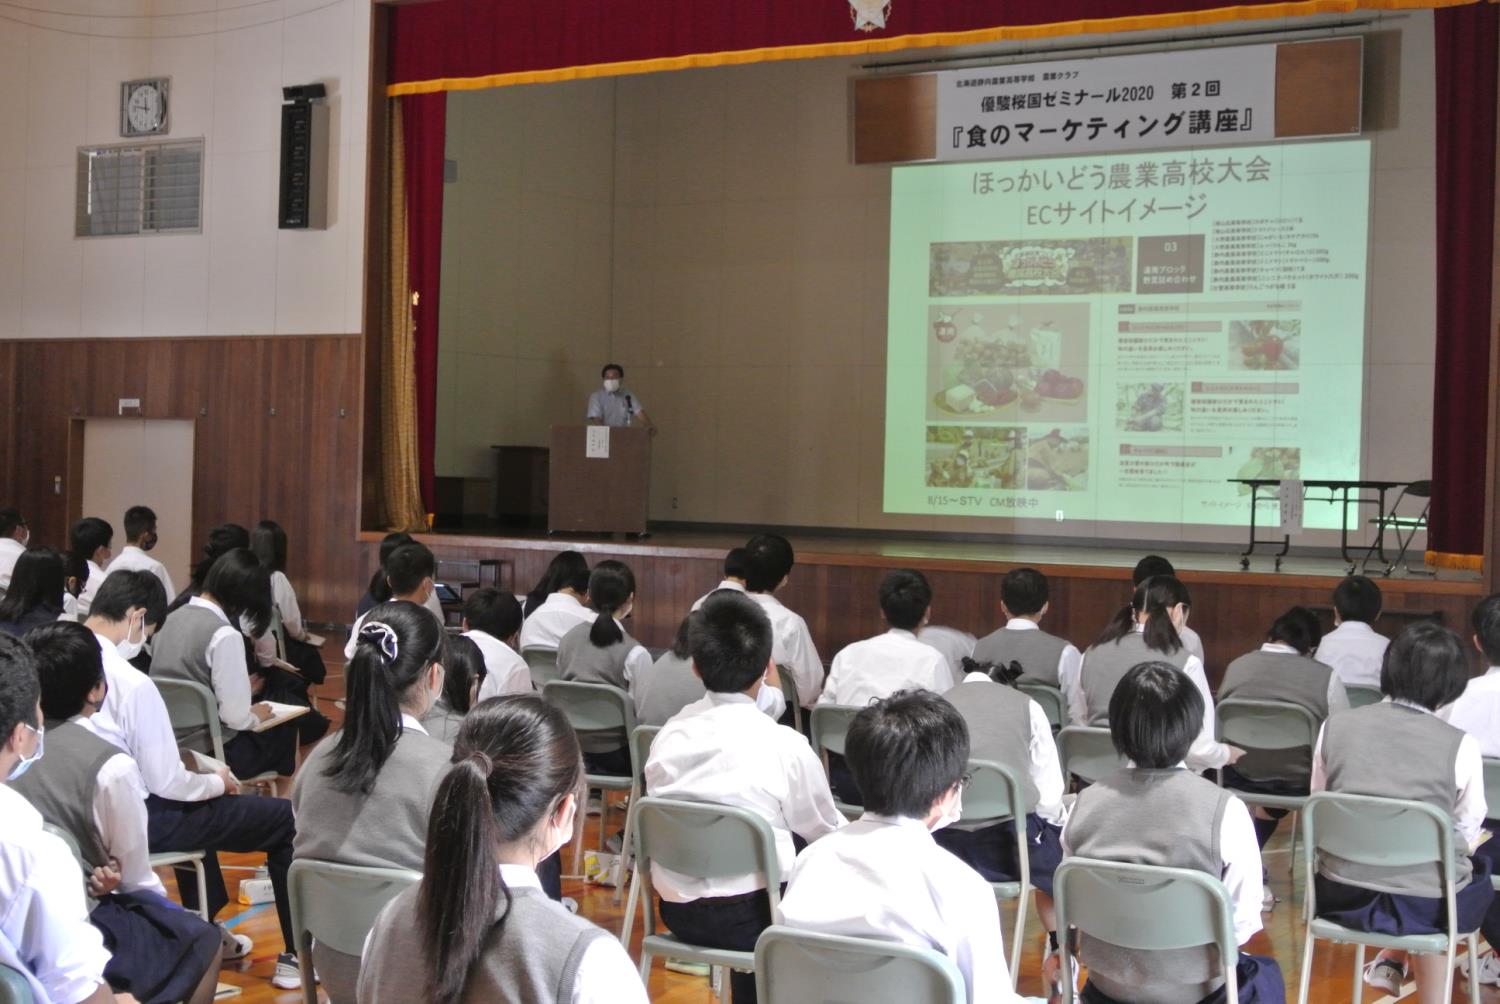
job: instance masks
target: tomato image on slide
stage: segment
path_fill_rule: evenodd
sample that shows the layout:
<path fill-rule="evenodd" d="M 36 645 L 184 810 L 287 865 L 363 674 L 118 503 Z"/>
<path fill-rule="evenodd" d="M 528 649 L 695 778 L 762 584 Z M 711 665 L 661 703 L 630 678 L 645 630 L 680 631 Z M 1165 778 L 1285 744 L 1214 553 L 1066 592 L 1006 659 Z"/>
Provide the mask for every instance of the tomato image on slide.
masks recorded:
<path fill-rule="evenodd" d="M 1301 335 L 1301 319 L 1284 320 L 1254 320 L 1229 322 L 1228 366 L 1231 370 L 1284 371 L 1300 369 Z"/>

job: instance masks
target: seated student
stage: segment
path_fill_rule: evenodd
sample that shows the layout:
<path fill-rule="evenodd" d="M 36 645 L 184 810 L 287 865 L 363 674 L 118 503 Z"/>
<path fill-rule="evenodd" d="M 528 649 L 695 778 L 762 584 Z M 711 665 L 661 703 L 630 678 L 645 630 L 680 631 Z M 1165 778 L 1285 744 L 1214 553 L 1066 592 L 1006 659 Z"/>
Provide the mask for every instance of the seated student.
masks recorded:
<path fill-rule="evenodd" d="M 264 852 L 285 950 L 278 956 L 271 984 L 280 989 L 298 989 L 300 980 L 291 928 L 287 883 L 296 823 L 287 799 L 239 795 L 240 786 L 227 766 L 211 773 L 189 773 L 181 760 L 167 709 L 155 682 L 129 663 L 163 622 L 167 599 L 159 580 L 147 571 L 124 571 L 107 575 L 84 626 L 92 632 L 101 656 L 107 690 L 102 709 L 82 722 L 90 731 L 129 754 L 149 795 L 146 800 L 150 852 L 204 851 L 206 890 L 199 890 L 192 869 L 178 869 L 178 886 L 183 902 L 192 909 L 206 895 L 207 914 L 212 920 L 229 901 L 216 852 Z M 254 947 L 250 937 L 221 928 L 227 961 L 245 957 Z"/>
<path fill-rule="evenodd" d="M 252 730 L 273 716 L 270 705 L 252 702 L 252 683 L 246 657 L 246 640 L 238 624 L 249 623 L 252 633 L 259 634 L 269 620 L 271 600 L 269 575 L 248 550 L 236 548 L 218 558 L 205 578 L 201 592 L 169 615 L 153 640 L 152 674 L 155 678 L 193 681 L 211 689 L 217 698 L 226 761 L 236 777 L 252 777 L 269 770 L 290 777 L 295 769 L 297 729 L 281 725 L 260 733 Z M 176 729 L 180 745 L 210 754 L 206 729 Z"/>
<path fill-rule="evenodd" d="M 528 649 L 556 650 L 563 636 L 579 623 L 591 623 L 596 615 L 583 604 L 589 588 L 590 570 L 584 556 L 575 551 L 564 551 L 554 557 L 545 575 L 528 597 L 524 613 L 524 621 L 519 640 L 519 649 L 523 652 Z"/>
<path fill-rule="evenodd" d="M 1490 880 L 1492 858 L 1476 851 L 1487 811 L 1479 745 L 1472 736 L 1440 719 L 1435 712 L 1463 693 L 1468 672 L 1464 646 L 1455 632 L 1428 621 L 1407 627 L 1386 650 L 1381 675 L 1383 701 L 1332 716 L 1324 723 L 1313 758 L 1311 789 L 1423 801 L 1452 815 L 1454 832 L 1457 926 L 1462 933 L 1479 929 L 1492 946 L 1500 944 L 1500 917 Z M 1315 879 L 1318 915 L 1348 927 L 1382 933 L 1431 933 L 1447 929 L 1445 901 L 1435 868 L 1363 866 L 1321 854 Z M 1419 954 L 1406 960 L 1405 953 L 1383 951 L 1365 968 L 1365 983 L 1397 995 L 1409 962 L 1417 980 L 1418 998 L 1426 1004 L 1440 999 L 1446 959 L 1442 954 Z"/>
<path fill-rule="evenodd" d="M 43 753 L 43 719 L 35 660 L 29 647 L 10 635 L 0 635 L 0 813 L 6 822 L 0 829 L 0 914 L 0 962 L 20 970 L 39 1004 L 109 1004 L 135 1000 L 127 996 L 116 998 L 104 976 L 111 959 L 99 930 L 91 926 L 78 864 L 63 840 L 44 830 L 42 815 L 10 785 L 38 763 Z"/>
<path fill-rule="evenodd" d="M 790 871 L 794 856 L 793 834 L 813 842 L 846 823 L 835 806 L 821 763 L 804 736 L 771 720 L 755 704 L 771 666 L 772 628 L 763 610 L 750 599 L 728 592 L 717 592 L 705 603 L 688 628 L 692 662 L 709 693 L 670 719 L 656 738 L 643 773 L 647 791 L 652 796 L 724 804 L 751 810 L 766 819 L 775 835 L 783 879 Z M 674 935 L 695 945 L 751 951 L 761 931 L 772 922 L 763 882 L 755 874 L 703 881 L 653 865 L 652 882 L 661 899 L 660 917 Z M 734 1002 L 742 1004 L 756 1000 L 753 974 L 734 973 L 730 977 Z"/>
<path fill-rule="evenodd" d="M 1217 694 L 1220 703 L 1230 698 L 1289 702 L 1308 709 L 1320 724 L 1334 713 L 1348 709 L 1349 704 L 1343 683 L 1328 666 L 1312 658 L 1322 633 L 1315 614 L 1303 607 L 1293 607 L 1275 620 L 1261 648 L 1230 662 Z M 1250 748 L 1235 764 L 1224 769 L 1224 784 L 1231 789 L 1270 795 L 1305 796 L 1309 791 L 1311 746 L 1298 749 L 1259 750 Z M 1251 809 L 1260 846 L 1264 847 L 1286 812 L 1256 806 Z"/>
<path fill-rule="evenodd" d="M 1021 784 L 1027 809 L 1026 831 L 1030 882 L 1035 887 L 1038 912 L 1049 937 L 1051 952 L 1057 952 L 1055 917 L 1052 904 L 1053 874 L 1061 858 L 1060 834 L 1068 813 L 1063 800 L 1065 788 L 1056 745 L 1046 713 L 1037 702 L 1015 688 L 1015 665 L 982 664 L 969 660 L 970 671 L 962 684 L 943 695 L 965 720 L 970 741 L 970 759 L 993 762 L 1012 769 Z M 934 835 L 937 842 L 992 882 L 1012 882 L 1020 879 L 1018 855 L 1011 821 L 995 824 L 957 822 Z"/>
<path fill-rule="evenodd" d="M 527 665 L 515 647 L 522 624 L 522 609 L 515 596 L 487 586 L 475 591 L 465 598 L 463 612 L 463 635 L 476 645 L 482 654 L 485 670 L 478 700 L 509 694 L 532 692 L 535 688 Z"/>
<path fill-rule="evenodd" d="M 1148 555 L 1140 560 L 1132 571 L 1132 588 L 1137 588 L 1148 579 L 1158 576 L 1176 576 L 1175 568 L 1169 560 L 1159 555 Z M 1195 630 L 1187 624 L 1190 611 L 1190 604 L 1184 608 L 1179 634 L 1183 647 L 1206 666 L 1206 657 L 1201 639 Z"/>
<path fill-rule="evenodd" d="M 695 601 L 689 612 L 698 610 L 714 592 L 727 589 L 742 592 L 746 591 L 746 585 L 748 574 L 748 551 L 741 546 L 729 550 L 726 554 L 723 563 L 723 578 L 715 588 Z"/>
<path fill-rule="evenodd" d="M 465 721 L 454 750 L 455 765 L 442 780 L 433 804 L 422 884 L 397 896 L 378 916 L 366 949 L 358 989 L 362 1004 L 403 1004 L 420 1000 L 440 1004 L 484 1004 L 501 1000 L 644 1004 L 648 998 L 632 961 L 616 938 L 543 896 L 537 865 L 570 843 L 583 775 L 576 737 L 563 714 L 536 695 L 517 695 L 483 703 Z"/>
<path fill-rule="evenodd" d="M 1176 578 L 1158 575 L 1136 587 L 1130 606 L 1122 610 L 1083 656 L 1078 685 L 1066 694 L 1073 723 L 1106 727 L 1116 685 L 1134 665 L 1160 660 L 1182 670 L 1198 689 L 1204 707 L 1200 732 L 1186 758 L 1188 766 L 1196 772 L 1233 763 L 1242 751 L 1216 740 L 1212 699 L 1201 661 L 1185 649 L 1176 628 L 1182 624 L 1190 601 L 1186 587 Z"/>
<path fill-rule="evenodd" d="M 1129 669 L 1110 698 L 1109 719 L 1115 749 L 1131 763 L 1080 791 L 1061 839 L 1068 855 L 1202 871 L 1221 879 L 1232 901 L 1235 937 L 1242 946 L 1261 928 L 1262 865 L 1248 810 L 1236 796 L 1185 768 L 1184 762 L 1199 733 L 1207 706 L 1197 685 L 1175 666 L 1152 660 Z M 1081 933 L 1077 955 L 1090 974 L 1081 996 L 1086 1004 L 1125 1002 L 1184 1004 L 1222 1000 L 1222 965 L 1213 946 L 1171 951 L 1128 950 Z M 1273 959 L 1240 953 L 1238 967 L 1239 1001 L 1278 1004 L 1286 1000 L 1281 971 Z"/>
<path fill-rule="evenodd" d="M 216 927 L 171 901 L 149 862 L 145 792 L 131 757 L 82 726 L 82 721 L 96 712 L 103 703 L 106 686 L 99 649 L 91 632 L 79 623 L 56 623 L 37 628 L 26 637 L 37 663 L 48 748 L 46 756 L 12 785 L 49 823 L 71 834 L 80 849 L 93 903 L 89 918 L 114 956 L 103 974 L 114 990 L 131 993 L 144 1004 L 189 1000 L 201 1004 L 213 999 L 220 962 L 220 934 Z"/>
<path fill-rule="evenodd" d="M 174 598 L 169 596 L 168 615 L 186 604 L 192 597 L 200 594 L 208 574 L 218 559 L 231 550 L 249 547 L 249 533 L 244 527 L 233 523 L 225 523 L 212 528 L 202 549 L 202 557 L 191 567 L 189 584 Z"/>
<path fill-rule="evenodd" d="M 900 568 L 887 573 L 880 584 L 878 596 L 883 618 L 889 627 L 886 633 L 848 645 L 836 654 L 817 704 L 861 706 L 900 690 L 925 689 L 940 693 L 951 687 L 951 672 L 944 657 L 935 649 L 918 641 L 914 632 L 927 622 L 932 598 L 931 588 L 922 572 Z"/>
<path fill-rule="evenodd" d="M 28 524 L 18 509 L 8 507 L 0 507 L 0 593 L 9 588 L 13 568 L 20 555 L 25 552 L 30 537 Z"/>
<path fill-rule="evenodd" d="M 398 600 L 372 607 L 365 615 L 347 673 L 347 707 L 342 729 L 327 736 L 306 759 L 293 784 L 292 801 L 298 820 L 294 856 L 366 866 L 423 870 L 429 814 L 433 794 L 449 763 L 451 748 L 428 734 L 420 722 L 442 691 L 444 630 L 425 608 L 408 601 Z M 361 959 L 315 943 L 312 950 L 319 979 L 333 1004 L 354 1002 Z"/>
<path fill-rule="evenodd" d="M 962 682 L 965 672 L 963 665 L 965 659 L 972 658 L 978 641 L 974 635 L 957 628 L 929 623 L 920 628 L 916 633 L 917 640 L 935 649 L 943 655 L 955 683 Z"/>
<path fill-rule="evenodd" d="M 397 546 L 384 561 L 382 568 L 386 585 L 390 592 L 389 599 L 382 602 L 406 601 L 428 609 L 427 601 L 434 593 L 435 557 L 425 545 L 415 541 Z M 368 614 L 368 610 L 355 621 L 343 651 L 346 661 L 353 659 L 359 640 L 360 628 Z M 440 628 L 445 621 L 440 610 L 434 616 Z"/>
<path fill-rule="evenodd" d="M 603 561 L 596 565 L 589 578 L 589 603 L 597 613 L 593 621 L 576 625 L 560 640 L 556 662 L 562 680 L 609 685 L 629 692 L 633 680 L 649 671 L 652 663 L 649 652 L 625 631 L 622 622 L 630 614 L 635 598 L 635 579 L 627 565 L 617 561 Z M 579 735 L 589 772 L 626 776 L 632 773 L 627 737 L 617 730 L 600 730 Z"/>
<path fill-rule="evenodd" d="M 170 599 L 176 595 L 170 574 L 163 563 L 148 554 L 158 542 L 156 513 L 147 506 L 137 505 L 126 510 L 123 520 L 123 527 L 127 543 L 106 567 L 106 575 L 121 571 L 139 570 L 152 572 L 162 584 L 166 594 Z"/>
<path fill-rule="evenodd" d="M 816 704 L 823 689 L 825 674 L 823 665 L 804 619 L 781 603 L 773 594 L 785 584 L 795 561 L 793 548 L 786 538 L 773 534 L 760 534 L 751 538 L 746 544 L 747 560 L 746 592 L 762 607 L 770 620 L 773 634 L 773 658 L 781 672 L 789 675 L 795 684 L 799 702 L 806 709 Z"/>
<path fill-rule="evenodd" d="M 69 533 L 69 548 L 75 558 L 84 560 L 87 570 L 87 574 L 77 598 L 77 615 L 80 620 L 87 616 L 93 596 L 100 586 L 105 576 L 103 568 L 110 560 L 113 529 L 108 522 L 97 517 L 85 517 L 74 524 Z"/>
<path fill-rule="evenodd" d="M 693 618 L 691 614 L 680 623 L 671 647 L 658 658 L 648 671 L 633 681 L 631 690 L 638 725 L 662 726 L 684 708 L 705 697 L 707 689 L 692 664 L 689 641 L 690 625 Z M 757 706 L 774 720 L 779 720 L 786 710 L 786 701 L 773 663 L 767 673 L 764 686 L 759 689 L 756 700 Z M 724 590 L 742 594 L 744 590 Z"/>
<path fill-rule="evenodd" d="M 271 520 L 261 520 L 250 533 L 250 550 L 270 573 L 273 605 L 280 624 L 286 662 L 297 668 L 305 682 L 315 685 L 324 682 L 327 671 L 318 648 L 309 642 L 309 634 L 304 623 L 296 593 L 285 572 L 287 564 L 287 534 L 279 524 Z"/>
<path fill-rule="evenodd" d="M 447 635 L 441 663 L 444 669 L 443 690 L 420 721 L 430 736 L 452 747 L 465 716 L 479 702 L 478 693 L 486 676 L 486 667 L 482 652 L 471 638 L 463 635 Z"/>
<path fill-rule="evenodd" d="M 942 696 L 926 691 L 901 691 L 868 705 L 851 723 L 846 740 L 847 758 L 865 798 L 865 814 L 845 828 L 809 846 L 799 855 L 780 905 L 780 924 L 821 933 L 879 939 L 934 949 L 949 957 L 962 973 L 970 1003 L 1019 1001 L 1011 987 L 995 894 L 982 876 L 936 843 L 932 833 L 959 819 L 969 752 L 969 734 L 963 718 Z"/>
<path fill-rule="evenodd" d="M 1477 741 L 1483 758 L 1500 758 L 1500 592 L 1487 597 L 1476 606 L 1471 615 L 1472 641 L 1488 668 L 1484 674 L 1468 681 L 1462 695 L 1439 712 L 1439 717 L 1472 736 Z M 1489 810 L 1500 817 L 1500 805 Z"/>
<path fill-rule="evenodd" d="M 387 580 L 385 565 L 391 554 L 400 546 L 416 542 L 410 534 L 404 531 L 396 531 L 385 536 L 378 548 L 378 564 L 365 593 L 356 606 L 356 620 L 377 604 L 388 602 L 395 597 Z M 443 623 L 444 617 L 441 602 L 434 589 L 421 604 L 428 609 Z"/>
<path fill-rule="evenodd" d="M 1076 691 L 1082 657 L 1078 649 L 1067 640 L 1040 629 L 1040 623 L 1049 611 L 1049 583 L 1044 573 L 1031 568 L 1018 568 L 1010 571 L 1003 577 L 1001 585 L 1001 611 L 1007 619 L 1005 625 L 981 639 L 975 647 L 974 662 L 1009 667 L 1013 662 L 1019 664 L 1021 672 L 1017 682 L 1045 684 L 1066 693 Z"/>
<path fill-rule="evenodd" d="M 1340 581 L 1333 594 L 1335 629 L 1322 637 L 1317 650 L 1317 660 L 1330 666 L 1346 686 L 1381 688 L 1383 658 L 1390 640 L 1375 631 L 1372 626 L 1379 618 L 1382 608 L 1382 594 L 1378 585 L 1365 576 L 1349 576 Z"/>
<path fill-rule="evenodd" d="M 64 554 L 51 548 L 39 547 L 24 552 L 15 564 L 10 586 L 0 601 L 0 631 L 19 637 L 32 629 L 65 618 L 64 605 L 66 570 Z"/>

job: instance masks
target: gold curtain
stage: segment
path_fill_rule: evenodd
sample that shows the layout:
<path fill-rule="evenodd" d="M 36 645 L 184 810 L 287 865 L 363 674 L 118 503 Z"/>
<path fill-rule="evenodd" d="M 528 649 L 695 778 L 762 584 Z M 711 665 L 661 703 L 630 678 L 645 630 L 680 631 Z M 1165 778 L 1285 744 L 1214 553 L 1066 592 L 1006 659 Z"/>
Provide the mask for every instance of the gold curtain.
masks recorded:
<path fill-rule="evenodd" d="M 413 294 L 409 284 L 406 192 L 405 185 L 406 165 L 401 97 L 391 98 L 387 119 L 390 156 L 387 195 L 388 233 L 383 304 L 384 338 L 381 355 L 381 482 L 381 523 L 390 530 L 426 530 L 426 519 L 420 491 L 415 365 L 415 326 L 413 318 Z"/>

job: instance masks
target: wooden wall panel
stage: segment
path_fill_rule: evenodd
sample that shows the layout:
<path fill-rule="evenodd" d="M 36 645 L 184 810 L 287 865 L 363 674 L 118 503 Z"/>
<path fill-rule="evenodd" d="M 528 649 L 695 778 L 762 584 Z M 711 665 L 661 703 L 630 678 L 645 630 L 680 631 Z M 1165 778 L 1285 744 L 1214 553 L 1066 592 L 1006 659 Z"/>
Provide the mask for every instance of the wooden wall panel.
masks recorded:
<path fill-rule="evenodd" d="M 358 336 L 274 337 L 115 340 L 26 341 L 0 343 L 0 467 L 7 475 L 0 504 L 17 504 L 29 518 L 36 541 L 65 546 L 70 485 L 68 427 L 72 418 L 116 416 L 119 397 L 139 397 L 143 418 L 196 419 L 193 541 L 201 541 L 211 526 L 228 520 L 249 526 L 263 518 L 277 519 L 289 534 L 289 574 L 296 585 L 305 615 L 314 620 L 346 620 L 359 595 L 356 536 L 358 528 L 360 348 Z M 120 534 L 121 513 L 104 513 L 107 518 Z M 54 494 L 54 477 L 63 477 L 63 493 Z M 181 583 L 187 570 L 171 569 Z"/>

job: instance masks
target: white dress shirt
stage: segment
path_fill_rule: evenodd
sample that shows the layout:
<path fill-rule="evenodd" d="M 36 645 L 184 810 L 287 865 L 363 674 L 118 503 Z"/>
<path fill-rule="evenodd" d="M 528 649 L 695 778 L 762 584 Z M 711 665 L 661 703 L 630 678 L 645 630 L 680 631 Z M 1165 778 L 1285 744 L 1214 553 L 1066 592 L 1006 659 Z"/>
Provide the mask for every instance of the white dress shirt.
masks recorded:
<path fill-rule="evenodd" d="M 713 592 L 727 589 L 742 593 L 746 593 L 746 587 L 742 582 L 732 579 L 724 579 L 712 590 L 697 599 L 690 608 L 691 612 L 699 610 Z"/>
<path fill-rule="evenodd" d="M 0 590 L 8 590 L 15 565 L 20 555 L 24 553 L 26 548 L 21 542 L 10 536 L 0 538 Z"/>
<path fill-rule="evenodd" d="M 0 960 L 22 971 L 38 1001 L 71 1004 L 87 997 L 105 982 L 103 971 L 110 959 L 100 932 L 88 922 L 88 908 L 77 862 L 63 840 L 43 830 L 43 818 L 22 796 L 0 783 L 0 817 L 7 821 L 0 829 Z"/>
<path fill-rule="evenodd" d="M 535 689 L 528 665 L 523 658 L 502 641 L 483 631 L 471 630 L 464 633 L 479 648 L 485 664 L 486 676 L 479 689 L 477 699 L 482 700 L 503 695 L 531 693 Z"/>
<path fill-rule="evenodd" d="M 846 823 L 834 803 L 822 765 L 804 736 L 792 729 L 776 724 L 746 695 L 711 692 L 670 719 L 655 739 L 644 771 L 647 793 L 653 796 L 724 804 L 748 809 L 763 817 L 773 828 L 783 881 L 790 871 L 795 855 L 791 832 L 812 842 Z M 676 873 L 653 864 L 652 879 L 658 894 L 672 902 L 741 894 L 765 887 L 755 874 L 706 880 Z"/>
<path fill-rule="evenodd" d="M 518 646 L 521 651 L 532 648 L 554 651 L 558 648 L 562 637 L 580 623 L 591 623 L 598 615 L 572 595 L 559 591 L 549 595 L 542 604 L 525 619 L 520 634 Z"/>
<path fill-rule="evenodd" d="M 1470 680 L 1461 696 L 1453 703 L 1438 711 L 1439 717 L 1470 735 L 1477 743 L 1484 758 L 1500 758 L 1500 667 L 1490 666 L 1484 675 Z"/>
<path fill-rule="evenodd" d="M 912 631 L 893 628 L 884 634 L 845 646 L 834 658 L 818 703 L 861 707 L 903 689 L 923 689 L 941 694 L 952 688 L 951 671 L 946 660 L 938 650 L 919 641 Z"/>
<path fill-rule="evenodd" d="M 271 577 L 273 602 L 280 617 L 282 626 L 288 638 L 305 641 L 307 637 L 307 631 L 303 620 L 295 590 L 286 575 L 280 571 L 273 571 Z"/>
<path fill-rule="evenodd" d="M 1184 625 L 1178 632 L 1179 638 L 1184 648 L 1206 666 L 1206 659 L 1202 642 L 1197 632 L 1188 625 Z"/>
<path fill-rule="evenodd" d="M 1464 839 L 1464 853 L 1472 854 L 1478 843 L 1487 811 L 1483 780 L 1483 769 L 1479 743 L 1472 734 L 1466 734 L 1460 742 L 1454 762 L 1455 807 L 1452 814 L 1455 828 Z M 1326 727 L 1326 722 L 1319 734 L 1313 757 L 1310 790 L 1316 792 L 1327 789 L 1327 768 L 1323 756 L 1323 743 Z M 1435 714 L 1417 704 L 1385 698 L 1384 703 L 1394 703 L 1430 714 Z"/>
<path fill-rule="evenodd" d="M 1326 696 L 1329 715 L 1350 708 L 1346 687 L 1337 673 L 1330 673 Z M 1303 655 L 1292 646 L 1281 643 L 1269 642 L 1261 645 L 1260 651 L 1274 654 Z"/>
<path fill-rule="evenodd" d="M 827 934 L 870 938 L 933 949 L 949 957 L 963 975 L 969 1002 L 1014 1002 L 1020 999 L 1011 988 L 996 899 L 991 886 L 975 870 L 935 843 L 923 820 L 866 813 L 843 830 L 807 847 L 799 857 L 780 905 L 778 922 L 792 927 Z"/>
<path fill-rule="evenodd" d="M 80 622 L 88 617 L 94 597 L 102 583 L 105 576 L 104 570 L 90 558 L 86 563 L 88 572 L 86 581 L 81 590 L 76 602 L 77 618 Z"/>
<path fill-rule="evenodd" d="M 154 682 L 125 660 L 111 641 L 97 634 L 108 689 L 103 709 L 81 721 L 85 728 L 128 753 L 146 790 L 163 798 L 187 802 L 203 801 L 224 794 L 224 784 L 217 775 L 193 773 L 187 770 L 179 757 L 177 742 L 165 704 Z"/>
<path fill-rule="evenodd" d="M 152 557 L 144 550 L 133 544 L 127 544 L 110 562 L 106 570 L 106 575 L 125 570 L 150 572 L 162 583 L 169 603 L 175 598 L 176 594 L 170 575 L 163 563 Z"/>
<path fill-rule="evenodd" d="M 1367 623 L 1356 621 L 1345 621 L 1323 637 L 1316 651 L 1317 659 L 1333 668 L 1346 686 L 1358 686 L 1379 689 L 1382 663 L 1389 639 L 1378 633 Z"/>
<path fill-rule="evenodd" d="M 955 683 L 961 681 L 964 675 L 962 664 L 964 659 L 973 655 L 978 639 L 970 633 L 955 628 L 930 624 L 921 628 L 916 634 L 917 640 L 932 647 L 944 655 Z"/>
<path fill-rule="evenodd" d="M 1028 743 L 1028 757 L 1027 772 L 1038 793 L 1038 802 L 1034 811 L 1043 820 L 1059 828 L 1065 824 L 1068 814 L 1068 807 L 1064 801 L 1065 785 L 1056 743 L 1045 711 L 1037 701 L 1029 700 L 1030 737 Z M 977 671 L 966 675 L 962 683 L 981 682 L 996 686 L 1001 686 L 985 673 Z"/>
<path fill-rule="evenodd" d="M 773 659 L 781 672 L 790 674 L 797 688 L 799 701 L 803 707 L 811 708 L 817 702 L 824 685 L 824 668 L 804 618 L 788 608 L 770 593 L 747 593 L 750 597 L 762 606 L 771 622 L 773 637 Z"/>
<path fill-rule="evenodd" d="M 1069 707 L 1070 721 L 1075 724 L 1087 721 L 1086 708 L 1084 717 L 1078 717 L 1073 713 L 1079 709 L 1074 704 L 1074 694 L 1080 702 L 1082 700 L 1081 677 L 1082 655 L 1079 648 L 1068 642 L 1060 655 L 1057 670 L 1060 691 L 1065 695 Z M 1027 618 L 1014 617 L 1007 620 L 1004 630 L 1040 630 L 1040 624 Z"/>
<path fill-rule="evenodd" d="M 217 699 L 221 722 L 233 730 L 246 731 L 253 729 L 260 720 L 250 711 L 253 701 L 244 644 L 244 636 L 238 628 L 231 624 L 223 610 L 216 604 L 195 595 L 187 603 L 212 611 L 222 622 L 222 626 L 212 635 L 204 656 L 210 668 L 213 689 Z"/>

